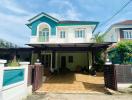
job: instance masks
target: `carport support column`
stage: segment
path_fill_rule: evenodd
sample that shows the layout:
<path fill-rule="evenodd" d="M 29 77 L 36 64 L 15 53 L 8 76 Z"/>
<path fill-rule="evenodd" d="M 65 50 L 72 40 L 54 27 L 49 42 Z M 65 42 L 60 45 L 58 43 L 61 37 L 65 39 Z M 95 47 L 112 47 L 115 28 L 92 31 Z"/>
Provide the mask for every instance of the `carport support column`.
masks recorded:
<path fill-rule="evenodd" d="M 53 72 L 55 68 L 55 58 L 56 52 L 54 50 L 52 53 L 52 62 L 51 71 Z"/>
<path fill-rule="evenodd" d="M 89 69 L 93 68 L 92 67 L 92 51 L 90 51 L 88 52 L 89 60 Z"/>

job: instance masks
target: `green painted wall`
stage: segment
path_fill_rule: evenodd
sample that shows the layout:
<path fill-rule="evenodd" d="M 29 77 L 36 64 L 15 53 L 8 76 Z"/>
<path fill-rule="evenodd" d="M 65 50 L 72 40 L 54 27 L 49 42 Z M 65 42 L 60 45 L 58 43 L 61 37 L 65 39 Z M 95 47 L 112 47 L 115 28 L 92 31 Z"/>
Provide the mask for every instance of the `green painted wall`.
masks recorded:
<path fill-rule="evenodd" d="M 87 53 L 78 52 L 76 53 L 57 53 L 58 56 L 56 57 L 58 58 L 57 63 L 57 67 L 61 67 L 61 56 L 66 56 L 66 60 L 67 66 L 66 64 L 67 68 L 68 68 L 72 71 L 75 71 L 77 66 L 83 66 L 81 67 L 87 66 L 88 68 L 88 58 Z M 68 57 L 70 56 L 73 56 L 73 63 L 69 63 L 68 61 Z"/>
<path fill-rule="evenodd" d="M 31 26 L 32 36 L 35 36 L 37 33 L 37 27 L 40 23 L 44 22 L 49 24 L 51 27 L 51 35 L 56 35 L 56 26 L 65 26 L 78 25 L 96 25 L 99 23 L 95 22 L 82 23 L 74 24 L 70 23 L 72 24 L 60 24 L 47 17 L 44 16 L 39 19 L 35 21 L 30 24 L 27 25 L 30 26 Z"/>
<path fill-rule="evenodd" d="M 57 22 L 54 21 L 44 16 L 43 17 L 37 20 L 32 23 L 31 22 L 32 30 L 31 28 L 32 32 L 32 36 L 35 36 L 37 33 L 37 28 L 38 24 L 39 24 L 43 22 L 48 23 L 51 27 L 51 35 L 56 35 L 56 30 Z"/>

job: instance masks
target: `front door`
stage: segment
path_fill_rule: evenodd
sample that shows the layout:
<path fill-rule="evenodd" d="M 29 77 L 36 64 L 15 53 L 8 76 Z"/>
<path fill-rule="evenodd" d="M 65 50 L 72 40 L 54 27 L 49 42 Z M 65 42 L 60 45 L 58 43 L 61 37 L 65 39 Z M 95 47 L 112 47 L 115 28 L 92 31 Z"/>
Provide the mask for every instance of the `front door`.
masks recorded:
<path fill-rule="evenodd" d="M 46 76 L 50 74 L 51 64 L 51 54 L 44 54 L 42 57 L 42 63 L 44 66 L 44 75 L 46 75 Z"/>
<path fill-rule="evenodd" d="M 66 56 L 61 56 L 61 68 L 64 68 L 65 70 L 66 66 Z"/>

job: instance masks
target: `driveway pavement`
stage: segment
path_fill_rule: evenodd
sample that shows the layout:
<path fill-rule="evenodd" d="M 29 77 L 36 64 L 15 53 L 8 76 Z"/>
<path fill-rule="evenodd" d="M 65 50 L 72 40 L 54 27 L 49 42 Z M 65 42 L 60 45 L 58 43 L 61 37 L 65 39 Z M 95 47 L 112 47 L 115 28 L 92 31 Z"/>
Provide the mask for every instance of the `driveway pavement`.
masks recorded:
<path fill-rule="evenodd" d="M 114 95 L 100 94 L 58 94 L 52 93 L 48 93 L 46 94 L 33 94 L 33 95 L 28 97 L 26 100 L 132 100 L 132 94 L 128 94 L 118 95 Z"/>
<path fill-rule="evenodd" d="M 44 92 L 53 93 L 102 93 L 107 92 L 104 87 L 104 80 L 103 73 L 97 73 L 97 76 L 93 76 L 79 73 L 66 73 L 68 74 L 58 75 L 54 75 L 50 77 L 48 77 L 44 84 L 35 92 L 40 93 L 46 93 Z"/>

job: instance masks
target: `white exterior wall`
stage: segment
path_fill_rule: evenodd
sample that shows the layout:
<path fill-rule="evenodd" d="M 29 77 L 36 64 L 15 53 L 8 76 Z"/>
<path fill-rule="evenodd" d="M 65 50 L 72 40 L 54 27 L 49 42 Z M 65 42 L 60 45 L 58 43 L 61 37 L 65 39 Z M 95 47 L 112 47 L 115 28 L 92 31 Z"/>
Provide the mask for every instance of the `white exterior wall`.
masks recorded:
<path fill-rule="evenodd" d="M 117 25 L 110 27 L 106 32 L 104 36 L 104 41 L 107 42 L 117 42 L 121 41 L 120 38 L 120 30 L 118 29 L 123 28 L 132 28 L 132 25 Z M 114 39 L 112 41 L 111 37 L 113 34 Z"/>
<path fill-rule="evenodd" d="M 110 29 L 104 36 L 104 41 L 107 42 L 116 42 L 120 41 L 120 38 L 119 29 L 118 29 L 114 27 Z M 113 35 L 113 39 L 111 38 Z"/>
<path fill-rule="evenodd" d="M 77 25 L 75 26 L 57 26 L 56 29 L 56 34 L 55 36 L 51 36 L 51 33 L 49 36 L 49 41 L 47 42 L 38 42 L 38 36 L 31 36 L 30 39 L 30 44 L 33 44 L 31 43 L 36 44 L 48 44 L 63 43 L 88 43 L 92 42 L 91 37 L 92 39 L 92 32 L 95 26 L 96 25 Z M 83 38 L 75 38 L 75 30 L 77 29 L 85 29 L 85 37 Z M 62 29 L 66 31 L 66 37 L 64 39 L 60 38 L 60 29 Z"/>
<path fill-rule="evenodd" d="M 19 67 L 4 67 L 5 62 L 6 63 L 5 61 L 7 60 L 0 60 L 0 100 L 21 100 L 26 98 L 27 96 L 32 94 L 32 86 L 27 86 L 28 76 L 28 66 L 29 62 L 21 62 Z M 3 81 L 2 81 L 4 76 L 3 75 L 4 70 L 11 70 L 14 69 L 24 69 L 24 80 L 19 82 L 14 83 L 6 86 L 3 86 Z"/>

